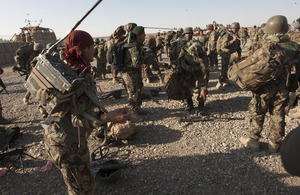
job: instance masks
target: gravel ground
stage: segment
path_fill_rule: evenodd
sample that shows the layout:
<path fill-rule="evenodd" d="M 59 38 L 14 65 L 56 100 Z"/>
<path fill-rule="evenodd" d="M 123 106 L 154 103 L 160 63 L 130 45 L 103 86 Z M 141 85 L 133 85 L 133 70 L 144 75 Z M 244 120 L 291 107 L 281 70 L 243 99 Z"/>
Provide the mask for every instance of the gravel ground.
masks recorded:
<path fill-rule="evenodd" d="M 186 105 L 179 101 L 169 101 L 161 85 L 157 82 L 145 85 L 145 93 L 150 95 L 150 89 L 162 89 L 158 96 L 144 101 L 142 107 L 149 111 L 143 122 L 137 123 L 137 132 L 128 140 L 128 144 L 116 143 L 110 146 L 108 153 L 103 160 L 116 159 L 121 162 L 134 164 L 141 163 L 137 166 L 131 166 L 123 169 L 120 179 L 115 183 L 98 183 L 98 193 L 105 194 L 300 194 L 300 178 L 289 175 L 284 169 L 278 154 L 270 154 L 267 149 L 267 144 L 269 115 L 267 115 L 261 141 L 262 150 L 258 152 L 253 152 L 243 147 L 238 138 L 247 133 L 247 109 L 251 96 L 250 92 L 243 91 L 234 83 L 223 91 L 215 88 L 219 72 L 210 72 L 209 95 L 205 106 L 204 113 L 209 114 L 215 112 L 228 113 L 233 117 L 229 121 L 219 120 L 191 123 L 179 123 L 178 119 L 188 114 L 184 111 Z M 32 97 L 29 105 L 24 105 L 22 101 L 26 91 L 24 87 L 24 78 L 11 71 L 11 66 L 6 66 L 1 77 L 6 85 L 10 95 L 2 93 L 0 97 L 4 112 L 4 116 L 13 120 L 13 124 L 20 127 L 22 135 L 10 146 L 27 146 L 26 152 L 38 159 L 34 160 L 25 155 L 22 162 L 24 169 L 21 168 L 20 161 L 16 160 L 12 163 L 15 167 L 16 171 L 9 171 L 0 178 L 0 195 L 9 194 L 68 194 L 59 170 L 54 167 L 48 172 L 45 168 L 48 158 L 45 152 L 43 140 L 43 130 L 39 124 L 42 119 L 37 109 L 37 104 Z M 121 99 L 107 99 L 102 101 L 104 106 L 109 110 L 126 106 L 126 95 L 124 90 Z M 111 74 L 105 81 L 96 81 L 104 92 L 122 88 L 122 86 L 111 82 Z M 286 117 L 286 133 L 299 126 L 300 120 L 293 119 Z M 91 136 L 90 141 L 90 150 L 97 148 L 97 141 Z M 198 104 L 194 97 L 194 105 Z"/>

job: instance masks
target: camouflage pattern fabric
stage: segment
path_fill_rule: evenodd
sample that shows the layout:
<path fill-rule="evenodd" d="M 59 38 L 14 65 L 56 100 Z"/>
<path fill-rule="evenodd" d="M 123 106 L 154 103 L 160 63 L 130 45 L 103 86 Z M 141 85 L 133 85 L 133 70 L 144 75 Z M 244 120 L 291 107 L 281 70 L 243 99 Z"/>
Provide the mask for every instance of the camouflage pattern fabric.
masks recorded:
<path fill-rule="evenodd" d="M 209 33 L 208 38 L 208 52 L 209 62 L 210 66 L 218 66 L 218 61 L 217 57 L 218 55 L 216 49 L 216 45 L 218 38 L 218 33 L 215 31 L 211 31 L 213 32 Z"/>
<path fill-rule="evenodd" d="M 249 113 L 250 117 L 249 124 L 249 137 L 256 139 L 260 139 L 260 134 L 263 128 L 264 119 L 267 112 L 269 111 L 271 120 L 270 121 L 270 135 L 269 139 L 274 143 L 279 143 L 284 135 L 285 131 L 285 109 L 288 103 L 289 99 L 289 87 L 287 84 L 289 79 L 291 86 L 298 79 L 290 80 L 289 76 L 291 72 L 290 68 L 289 70 L 276 79 L 271 81 L 257 90 L 253 92 L 253 96 L 251 101 L 249 105 Z M 288 56 L 290 62 L 300 59 L 300 52 L 299 47 L 296 43 L 292 42 L 285 36 L 279 38 L 275 36 L 268 36 L 265 40 L 277 42 L 279 46 L 283 48 Z"/>
<path fill-rule="evenodd" d="M 245 28 L 241 28 L 239 31 L 239 33 L 238 33 L 241 40 L 241 47 L 244 48 L 247 42 L 248 36 L 249 36 L 247 30 Z"/>
<path fill-rule="evenodd" d="M 201 61 L 203 63 L 193 64 L 187 64 L 187 66 L 199 66 L 199 71 L 187 71 L 189 70 L 184 68 L 183 64 L 186 64 L 186 58 L 187 53 L 185 52 L 189 50 L 188 48 L 196 44 L 196 46 L 198 41 L 191 40 L 185 44 L 182 48 L 178 58 L 179 63 L 182 68 L 178 71 L 180 71 L 180 78 L 182 85 L 182 87 L 185 92 L 183 97 L 187 99 L 192 97 L 193 95 L 193 90 L 196 85 L 196 81 L 198 81 L 198 100 L 199 98 L 201 89 L 202 90 L 207 90 L 209 75 L 208 65 L 208 61 L 206 53 L 203 50 L 200 43 L 199 44 L 198 49 L 194 49 L 193 48 L 193 55 L 194 59 L 200 59 L 198 60 L 194 60 L 200 62 Z M 194 53 L 195 51 L 198 53 Z"/>
<path fill-rule="evenodd" d="M 101 75 L 105 76 L 106 74 L 106 62 L 107 64 L 106 56 L 106 52 L 104 48 L 105 46 L 102 44 L 98 44 L 100 45 L 96 45 L 95 48 L 94 56 L 96 59 L 96 65 L 99 76 L 101 77 Z"/>
<path fill-rule="evenodd" d="M 221 63 L 222 67 L 220 76 L 219 81 L 222 83 L 227 81 L 228 79 L 227 75 L 228 67 L 230 66 L 229 61 L 230 63 L 230 57 L 233 53 L 237 52 L 238 56 L 241 57 L 241 53 L 240 40 L 236 39 L 237 40 L 233 41 L 233 37 L 227 33 L 222 37 L 221 42 L 221 55 L 220 53 L 221 59 Z"/>
<path fill-rule="evenodd" d="M 34 59 L 40 54 L 36 51 L 33 51 L 33 52 L 28 59 L 26 65 L 26 69 L 29 75 L 30 74 L 31 70 L 36 63 L 38 61 Z"/>
<path fill-rule="evenodd" d="M 55 121 L 46 129 L 44 139 L 46 150 L 50 158 L 60 170 L 68 189 L 69 194 L 95 194 L 95 182 L 90 170 L 89 161 L 89 152 L 87 144 L 87 140 L 94 128 L 93 122 L 85 118 L 70 111 L 61 111 L 61 113 L 55 113 L 51 115 Z M 84 94 L 77 99 L 76 109 L 87 113 L 95 117 L 98 113 L 94 112 L 95 106 L 93 102 Z M 96 93 L 93 77 L 90 73 L 86 73 L 85 77 L 86 84 L 86 88 Z"/>
<path fill-rule="evenodd" d="M 170 61 L 173 68 L 176 68 L 178 65 L 178 58 L 180 51 L 181 53 L 181 48 L 185 45 L 187 41 L 185 40 L 183 36 L 179 36 L 174 42 L 173 41 L 171 45 L 170 56 Z"/>
<path fill-rule="evenodd" d="M 125 59 L 125 63 L 126 71 L 122 76 L 126 85 L 126 89 L 128 96 L 129 105 L 130 109 L 134 110 L 140 107 L 142 103 L 143 86 L 142 77 L 143 52 L 142 49 L 141 44 L 137 42 L 135 42 L 135 46 L 130 48 L 126 51 Z"/>
<path fill-rule="evenodd" d="M 53 123 L 45 132 L 44 141 L 46 150 L 51 160 L 60 170 L 63 176 L 64 181 L 68 188 L 68 194 L 83 194 L 81 195 L 89 194 L 95 194 L 96 187 L 94 179 L 90 170 L 89 159 L 89 152 L 86 140 L 84 136 L 81 136 L 80 148 L 78 148 L 77 136 L 68 134 L 68 132 L 73 131 L 76 135 L 77 129 L 71 122 L 71 117 L 69 113 L 67 116 L 57 122 Z"/>
<path fill-rule="evenodd" d="M 270 115 L 270 126 L 269 124 L 270 134 L 269 139 L 274 143 L 279 143 L 284 135 L 285 117 L 285 108 L 288 102 L 289 98 L 289 93 L 288 89 L 285 85 L 284 80 L 276 80 L 253 93 L 252 99 L 249 105 L 249 137 L 254 139 L 258 139 L 261 137 L 260 135 L 263 128 L 263 125 L 266 113 L 269 111 Z"/>

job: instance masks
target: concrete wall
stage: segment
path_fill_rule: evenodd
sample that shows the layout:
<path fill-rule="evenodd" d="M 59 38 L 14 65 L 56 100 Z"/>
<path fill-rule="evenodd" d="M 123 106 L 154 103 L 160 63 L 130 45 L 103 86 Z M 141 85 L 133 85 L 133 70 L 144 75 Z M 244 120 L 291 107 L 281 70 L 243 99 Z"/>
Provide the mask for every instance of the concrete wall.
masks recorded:
<path fill-rule="evenodd" d="M 5 65 L 13 64 L 15 63 L 14 58 L 15 54 L 16 56 L 16 51 L 20 46 L 24 44 L 25 43 L 13 42 L 6 42 L 4 43 L 0 43 L 0 66 L 3 67 Z"/>

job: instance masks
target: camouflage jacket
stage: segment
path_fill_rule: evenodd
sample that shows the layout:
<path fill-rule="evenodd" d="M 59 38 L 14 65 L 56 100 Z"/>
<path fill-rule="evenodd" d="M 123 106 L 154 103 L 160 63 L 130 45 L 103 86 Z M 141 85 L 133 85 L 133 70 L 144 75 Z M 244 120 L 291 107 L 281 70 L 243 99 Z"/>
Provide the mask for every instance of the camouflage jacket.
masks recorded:
<path fill-rule="evenodd" d="M 198 86 L 199 86 L 201 90 L 207 90 L 209 75 L 208 62 L 208 58 L 205 51 L 203 50 L 200 42 L 196 40 L 190 40 L 182 47 L 178 58 L 179 64 L 182 70 L 188 74 L 192 74 L 197 75 L 197 77 L 199 81 Z"/>
<path fill-rule="evenodd" d="M 236 39 L 237 40 L 233 41 L 233 36 L 229 35 L 231 34 L 226 33 L 222 38 L 221 47 L 221 49 L 223 53 L 227 53 L 231 54 L 237 52 L 240 58 L 241 54 L 240 40 Z"/>
<path fill-rule="evenodd" d="M 26 65 L 26 69 L 29 74 L 31 70 L 33 67 L 34 67 L 37 62 L 37 58 L 36 57 L 40 54 L 36 51 L 33 51 L 33 52 L 28 59 Z"/>
<path fill-rule="evenodd" d="M 142 66 L 143 62 L 144 53 L 143 51 L 142 44 L 135 41 L 133 42 L 134 46 L 127 49 L 125 55 L 125 66 L 127 70 L 131 70 L 133 69 L 141 71 Z"/>
<path fill-rule="evenodd" d="M 105 63 L 107 62 L 106 58 L 106 54 L 105 45 L 103 44 L 99 44 L 94 47 L 95 48 L 94 52 L 94 56 L 97 60 L 98 61 L 101 63 Z"/>
<path fill-rule="evenodd" d="M 248 35 L 248 31 L 244 28 L 241 28 L 239 31 L 239 33 L 238 33 L 240 38 L 246 38 L 250 35 Z"/>
<path fill-rule="evenodd" d="M 265 35 L 264 31 L 261 29 L 259 29 L 255 35 L 253 39 L 253 41 L 260 41 L 264 39 Z"/>
<path fill-rule="evenodd" d="M 218 38 L 219 37 L 217 32 L 216 31 L 212 31 L 208 36 L 208 53 L 212 53 L 216 51 L 216 46 Z"/>
<path fill-rule="evenodd" d="M 279 38 L 277 36 L 269 35 L 270 36 L 266 36 L 265 41 L 269 41 L 278 43 L 279 46 L 284 50 L 288 57 L 287 61 L 289 62 L 287 71 L 283 74 L 281 74 L 279 78 L 271 82 L 270 81 L 270 85 L 277 85 L 278 88 L 283 88 L 290 87 L 290 91 L 295 91 L 297 87 L 298 78 L 300 66 L 299 61 L 300 63 L 300 47 L 298 43 L 293 42 L 289 39 L 288 35 L 283 36 Z M 297 75 L 294 77 L 290 77 L 291 73 Z M 291 86 L 296 86 L 296 88 L 292 89 L 291 90 Z M 291 69 L 295 71 L 291 72 Z"/>

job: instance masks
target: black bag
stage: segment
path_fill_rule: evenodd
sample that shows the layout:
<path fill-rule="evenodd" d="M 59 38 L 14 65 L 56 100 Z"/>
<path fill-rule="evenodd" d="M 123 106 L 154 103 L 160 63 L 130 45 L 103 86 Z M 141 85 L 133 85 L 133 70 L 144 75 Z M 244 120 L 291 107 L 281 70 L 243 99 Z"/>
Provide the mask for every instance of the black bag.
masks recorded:
<path fill-rule="evenodd" d="M 126 44 L 125 42 L 121 42 L 119 43 L 114 43 L 109 47 L 106 55 L 107 61 L 108 63 L 112 65 L 113 69 L 120 71 L 124 71 L 125 69 L 125 57 L 126 49 L 127 49 L 134 46 L 136 44 L 132 43 Z"/>

